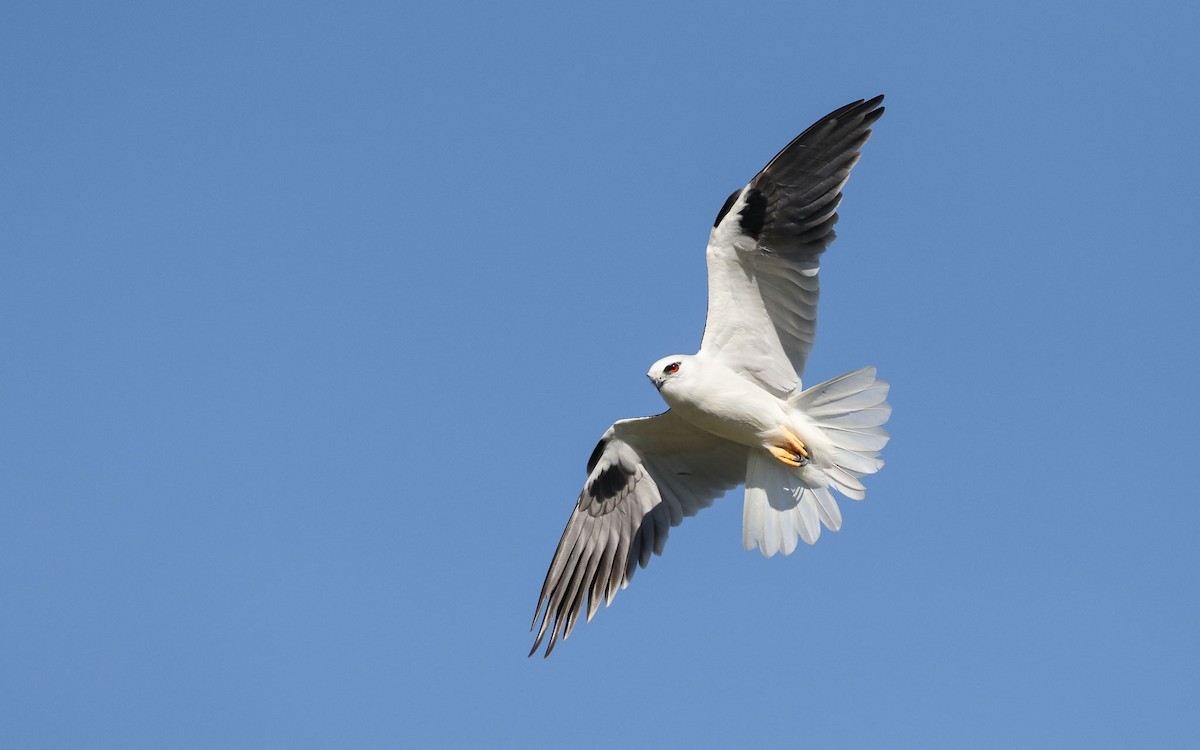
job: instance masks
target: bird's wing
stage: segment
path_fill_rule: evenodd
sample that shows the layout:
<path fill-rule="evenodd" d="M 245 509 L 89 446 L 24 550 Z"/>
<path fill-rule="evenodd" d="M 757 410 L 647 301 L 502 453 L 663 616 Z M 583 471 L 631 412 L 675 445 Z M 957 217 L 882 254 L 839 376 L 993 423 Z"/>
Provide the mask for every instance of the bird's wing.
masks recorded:
<path fill-rule="evenodd" d="M 745 480 L 747 448 L 696 429 L 669 411 L 656 416 L 618 421 L 604 434 L 589 459 L 587 480 L 565 529 L 541 589 L 532 627 L 537 627 L 537 634 L 530 656 L 537 650 L 549 629 L 550 636 L 545 655 L 549 655 L 559 637 L 568 637 L 587 599 L 587 620 L 591 619 L 603 601 L 607 607 L 619 588 L 626 587 L 637 566 L 646 567 L 652 554 L 662 554 L 669 528 L 708 506 L 721 494 Z"/>
<path fill-rule="evenodd" d="M 870 127 L 884 112 L 881 95 L 867 101 L 860 100 L 830 113 L 795 138 L 745 187 L 732 193 L 716 218 L 707 249 L 709 289 L 707 318 L 700 353 L 718 355 L 733 368 L 745 373 L 779 397 L 799 388 L 799 379 L 814 341 L 817 302 L 819 257 L 836 235 L 833 231 L 842 188 L 871 133 Z"/>

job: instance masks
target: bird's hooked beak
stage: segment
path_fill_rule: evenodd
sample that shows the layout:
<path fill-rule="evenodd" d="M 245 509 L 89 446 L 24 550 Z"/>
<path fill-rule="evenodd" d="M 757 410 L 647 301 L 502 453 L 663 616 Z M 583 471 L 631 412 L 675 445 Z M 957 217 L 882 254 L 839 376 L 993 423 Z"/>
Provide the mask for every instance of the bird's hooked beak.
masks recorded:
<path fill-rule="evenodd" d="M 651 381 L 654 385 L 656 389 L 661 390 L 661 388 L 664 380 L 660 377 L 656 377 L 648 372 L 647 376 Z"/>

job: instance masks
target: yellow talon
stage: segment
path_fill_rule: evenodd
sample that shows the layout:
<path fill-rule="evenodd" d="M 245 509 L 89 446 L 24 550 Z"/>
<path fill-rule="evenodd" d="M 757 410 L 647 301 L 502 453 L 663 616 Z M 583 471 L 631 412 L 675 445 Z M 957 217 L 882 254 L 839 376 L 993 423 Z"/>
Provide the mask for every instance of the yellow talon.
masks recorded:
<path fill-rule="evenodd" d="M 799 467 L 801 463 L 797 456 L 797 454 L 782 447 L 772 445 L 767 448 L 775 458 L 783 463 L 792 467 Z"/>
<path fill-rule="evenodd" d="M 787 428 L 783 426 L 782 430 L 789 449 L 795 454 L 802 455 L 805 459 L 810 457 L 805 445 L 798 437 Z"/>
<path fill-rule="evenodd" d="M 810 455 L 803 441 L 786 427 L 780 428 L 782 434 L 778 444 L 769 444 L 765 446 L 776 459 L 791 467 L 799 467 L 805 464 Z"/>

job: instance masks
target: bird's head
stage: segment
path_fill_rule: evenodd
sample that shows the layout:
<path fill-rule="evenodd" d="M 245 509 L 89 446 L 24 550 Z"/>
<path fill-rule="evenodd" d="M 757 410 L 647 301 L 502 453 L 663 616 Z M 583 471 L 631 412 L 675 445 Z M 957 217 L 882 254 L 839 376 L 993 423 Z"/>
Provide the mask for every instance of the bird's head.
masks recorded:
<path fill-rule="evenodd" d="M 663 358 L 654 363 L 646 374 L 654 384 L 657 389 L 662 390 L 664 386 L 678 378 L 689 366 L 691 357 L 684 355 L 673 355 Z"/>

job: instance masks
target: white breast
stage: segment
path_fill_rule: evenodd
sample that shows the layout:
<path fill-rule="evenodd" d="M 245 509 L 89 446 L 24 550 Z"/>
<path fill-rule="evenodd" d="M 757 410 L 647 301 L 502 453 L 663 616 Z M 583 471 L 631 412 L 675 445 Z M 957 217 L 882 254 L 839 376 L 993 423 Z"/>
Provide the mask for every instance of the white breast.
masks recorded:
<path fill-rule="evenodd" d="M 660 392 L 667 403 L 679 416 L 701 429 L 741 444 L 759 446 L 767 436 L 777 433 L 780 426 L 789 422 L 787 405 L 755 383 L 737 373 L 718 361 L 695 357 L 685 365 L 678 376 L 665 383 Z"/>

